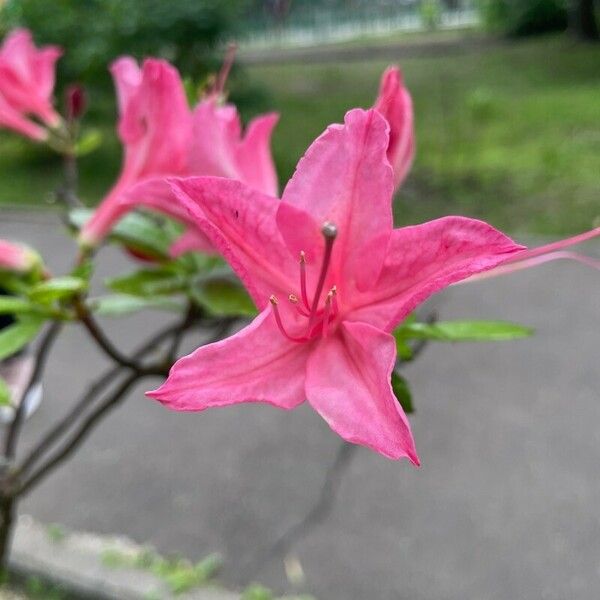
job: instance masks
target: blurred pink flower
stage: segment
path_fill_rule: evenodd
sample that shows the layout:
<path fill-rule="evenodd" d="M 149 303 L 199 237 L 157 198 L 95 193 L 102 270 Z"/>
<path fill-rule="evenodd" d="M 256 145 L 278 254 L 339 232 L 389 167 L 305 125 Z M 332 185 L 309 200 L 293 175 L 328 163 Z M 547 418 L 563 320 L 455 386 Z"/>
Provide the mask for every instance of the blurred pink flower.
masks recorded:
<path fill-rule="evenodd" d="M 175 69 L 163 61 L 147 59 L 142 74 L 132 58 L 122 58 L 114 64 L 112 70 L 117 86 L 121 116 L 119 133 L 126 147 L 126 159 L 121 178 L 80 233 L 80 242 L 88 246 L 97 246 L 126 212 L 137 207 L 146 207 L 171 216 L 191 226 L 192 230 L 174 244 L 171 252 L 176 255 L 189 250 L 214 251 L 207 239 L 190 221 L 188 213 L 180 207 L 164 180 L 165 176 L 211 175 L 238 179 L 257 190 L 277 196 L 277 180 L 270 150 L 270 137 L 278 116 L 273 114 L 263 115 L 251 121 L 243 137 L 239 115 L 233 104 L 220 105 L 221 92 L 212 92 L 200 102 L 192 114 L 189 110 L 179 75 Z"/>
<path fill-rule="evenodd" d="M 381 113 L 388 122 L 390 129 L 390 135 L 387 156 L 394 171 L 394 185 L 396 189 L 403 183 L 411 167 L 415 150 L 414 124 L 412 100 L 410 95 L 404 84 L 400 69 L 396 66 L 390 66 L 384 72 L 381 79 L 379 94 L 373 107 Z"/>
<path fill-rule="evenodd" d="M 60 117 L 52 106 L 52 96 L 55 80 L 55 65 L 62 52 L 57 46 L 47 46 L 38 50 L 35 46 L 30 31 L 23 29 L 15 29 L 7 36 L 0 48 L 0 125 L 8 127 L 36 140 L 44 140 L 47 136 L 46 130 L 25 117 L 32 114 L 50 127 L 57 127 L 60 123 Z"/>
<path fill-rule="evenodd" d="M 389 379 L 396 360 L 396 346 L 391 330 L 430 295 L 457 281 L 500 264 L 523 248 L 484 222 L 452 216 L 409 228 L 393 229 L 391 203 L 395 178 L 386 156 L 389 140 L 388 125 L 378 111 L 353 110 L 347 113 L 344 125 L 332 125 L 311 145 L 285 189 L 281 203 L 236 181 L 207 177 L 174 180 L 170 183 L 182 203 L 242 280 L 262 313 L 247 327 L 226 340 L 205 346 L 176 362 L 165 384 L 149 394 L 174 410 L 194 411 L 242 402 L 262 401 L 289 410 L 307 400 L 336 433 L 351 442 L 364 445 L 394 460 L 405 457 L 419 464 L 408 420 L 392 391 Z"/>
<path fill-rule="evenodd" d="M 136 200 L 127 194 L 138 183 L 146 183 L 165 176 L 186 174 L 187 156 L 191 133 L 191 117 L 182 83 L 177 70 L 165 61 L 156 59 L 145 59 L 141 69 L 131 57 L 123 57 L 112 63 L 111 70 L 116 88 L 119 113 L 118 134 L 124 146 L 124 158 L 121 174 L 115 185 L 80 232 L 80 240 L 84 245 L 95 246 L 105 237 L 117 221 L 136 204 Z M 171 202 L 159 203 L 159 209 L 171 215 Z M 142 206 L 146 199 L 138 199 Z"/>
<path fill-rule="evenodd" d="M 19 272 L 26 272 L 30 270 L 37 264 L 39 264 L 39 257 L 34 251 L 23 245 L 14 243 L 0 239 L 0 269 Z"/>

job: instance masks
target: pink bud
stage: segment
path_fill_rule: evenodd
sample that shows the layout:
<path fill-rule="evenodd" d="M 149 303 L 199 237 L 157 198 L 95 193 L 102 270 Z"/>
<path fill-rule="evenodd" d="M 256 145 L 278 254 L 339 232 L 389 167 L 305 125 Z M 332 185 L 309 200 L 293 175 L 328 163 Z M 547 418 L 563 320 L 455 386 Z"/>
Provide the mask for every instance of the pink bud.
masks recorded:
<path fill-rule="evenodd" d="M 35 265 L 40 263 L 39 256 L 29 248 L 23 245 L 14 243 L 0 239 L 0 269 L 19 272 L 26 272 L 31 270 Z"/>

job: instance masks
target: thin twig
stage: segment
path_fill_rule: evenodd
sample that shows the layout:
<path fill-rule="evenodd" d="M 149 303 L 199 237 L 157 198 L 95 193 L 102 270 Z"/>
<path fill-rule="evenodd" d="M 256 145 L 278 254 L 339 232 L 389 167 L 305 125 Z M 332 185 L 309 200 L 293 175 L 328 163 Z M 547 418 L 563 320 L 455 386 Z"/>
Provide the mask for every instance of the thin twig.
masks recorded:
<path fill-rule="evenodd" d="M 104 389 L 119 373 L 123 368 L 120 364 L 106 371 L 87 391 L 84 395 L 68 413 L 44 435 L 40 441 L 29 453 L 18 467 L 13 472 L 15 477 L 26 473 L 60 437 L 64 433 L 73 425 L 76 420 L 90 404 L 94 397 Z M 153 351 L 159 344 L 166 341 L 169 337 L 178 335 L 181 329 L 181 324 L 175 324 L 162 329 L 135 350 L 134 354 L 141 358 Z"/>
<path fill-rule="evenodd" d="M 75 310 L 80 321 L 84 326 L 100 348 L 104 351 L 106 355 L 121 366 L 127 368 L 140 375 L 151 375 L 164 376 L 168 375 L 168 367 L 165 360 L 152 365 L 144 365 L 130 358 L 119 351 L 112 343 L 104 333 L 82 300 L 79 297 L 74 303 Z"/>
<path fill-rule="evenodd" d="M 18 486 L 15 495 L 21 496 L 25 494 L 53 470 L 59 466 L 85 439 L 92 430 L 97 421 L 103 417 L 107 412 L 116 407 L 125 396 L 131 387 L 144 376 L 132 371 L 122 382 L 115 391 L 110 395 L 82 422 L 69 442 L 60 450 L 51 457 L 35 471 L 31 476 Z"/>
<path fill-rule="evenodd" d="M 123 368 L 120 364 L 109 369 L 91 385 L 84 395 L 67 414 L 46 433 L 15 470 L 15 475 L 20 475 L 26 473 L 60 437 L 69 428 L 85 409 L 89 407 L 91 402 L 119 373 Z M 178 330 L 178 326 L 171 325 L 162 329 L 136 349 L 135 354 L 141 358 L 153 351 L 161 342 L 165 341 Z"/>
<path fill-rule="evenodd" d="M 40 343 L 35 356 L 35 366 L 26 388 L 15 411 L 15 415 L 13 420 L 9 427 L 5 441 L 4 454 L 5 460 L 8 462 L 14 458 L 16 447 L 23 421 L 24 421 L 27 397 L 32 387 L 40 381 L 48 358 L 49 352 L 62 326 L 61 322 L 55 321 L 50 325 Z"/>
<path fill-rule="evenodd" d="M 333 463 L 327 471 L 318 500 L 304 518 L 286 531 L 265 551 L 253 562 L 251 570 L 252 574 L 251 580 L 258 575 L 263 568 L 269 561 L 277 556 L 284 556 L 294 544 L 309 534 L 311 530 L 324 520 L 331 512 L 334 506 L 337 492 L 343 476 L 349 466 L 358 446 L 344 441 L 340 444 Z"/>

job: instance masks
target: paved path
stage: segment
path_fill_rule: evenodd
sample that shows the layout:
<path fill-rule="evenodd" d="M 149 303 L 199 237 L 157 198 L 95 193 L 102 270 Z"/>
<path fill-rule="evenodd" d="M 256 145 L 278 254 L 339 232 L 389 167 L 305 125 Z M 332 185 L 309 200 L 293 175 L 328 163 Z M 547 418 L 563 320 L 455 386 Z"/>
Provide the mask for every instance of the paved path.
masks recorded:
<path fill-rule="evenodd" d="M 518 599 L 581 600 L 597 597 L 600 587 L 600 388 L 598 315 L 600 307 L 600 276 L 577 265 L 555 264 L 506 278 L 452 289 L 440 299 L 443 318 L 513 319 L 539 328 L 536 338 L 512 343 L 430 347 L 408 371 L 418 408 L 412 422 L 423 468 L 389 461 L 360 448 L 342 482 L 338 502 L 330 518 L 293 548 L 306 574 L 306 588 L 322 600 L 509 600 Z M 46 522 L 59 522 L 78 529 L 124 534 L 156 545 L 163 552 L 178 552 L 196 558 L 216 549 L 227 556 L 226 581 L 239 581 L 246 560 L 303 517 L 317 498 L 326 467 L 333 461 L 339 442 L 324 423 L 305 407 L 288 414 L 262 405 L 211 410 L 201 414 L 176 414 L 143 397 L 141 388 L 97 429 L 79 454 L 24 501 L 22 510 Z M 26 438 L 32 441 L 55 415 L 63 412 L 86 380 L 98 372 L 103 361 L 76 331 L 67 332 L 51 362 L 44 404 L 27 425 Z M 58 235 L 54 224 L 7 222 L 3 217 L 0 236 L 21 237 L 38 246 L 57 270 L 67 265 L 71 249 Z M 109 331 L 128 348 L 148 327 L 148 316 L 129 323 L 120 320 Z M 285 587 L 283 563 L 276 559 L 259 575 L 263 582 Z M 113 271 L 124 262 L 115 251 L 104 252 L 100 275 Z"/>

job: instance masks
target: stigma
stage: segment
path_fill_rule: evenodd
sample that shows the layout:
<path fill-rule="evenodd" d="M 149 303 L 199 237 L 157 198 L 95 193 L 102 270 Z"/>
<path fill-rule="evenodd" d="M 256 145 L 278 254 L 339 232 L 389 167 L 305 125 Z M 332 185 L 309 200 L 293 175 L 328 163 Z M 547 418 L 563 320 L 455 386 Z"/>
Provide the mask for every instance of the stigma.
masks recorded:
<path fill-rule="evenodd" d="M 327 337 L 332 323 L 339 314 L 337 298 L 337 289 L 335 285 L 325 293 L 324 301 L 321 306 L 321 299 L 331 260 L 333 245 L 338 233 L 337 227 L 332 222 L 325 222 L 321 229 L 325 244 L 323 258 L 316 286 L 311 300 L 307 289 L 306 272 L 306 255 L 304 251 L 300 252 L 299 259 L 300 297 L 293 293 L 289 293 L 288 300 L 300 316 L 307 320 L 304 331 L 300 336 L 290 335 L 284 324 L 279 309 L 279 300 L 273 295 L 269 298 L 276 323 L 282 335 L 291 341 L 300 343 L 305 342 L 320 336 Z"/>

